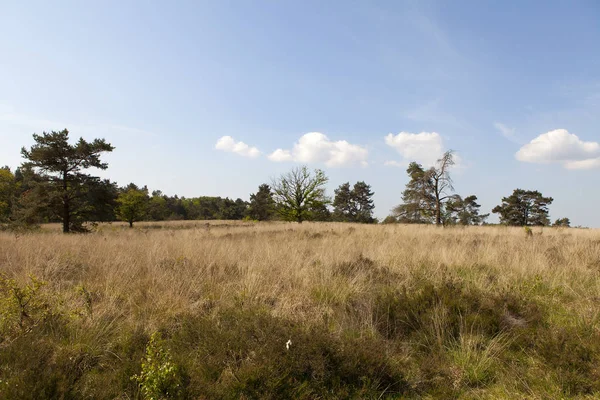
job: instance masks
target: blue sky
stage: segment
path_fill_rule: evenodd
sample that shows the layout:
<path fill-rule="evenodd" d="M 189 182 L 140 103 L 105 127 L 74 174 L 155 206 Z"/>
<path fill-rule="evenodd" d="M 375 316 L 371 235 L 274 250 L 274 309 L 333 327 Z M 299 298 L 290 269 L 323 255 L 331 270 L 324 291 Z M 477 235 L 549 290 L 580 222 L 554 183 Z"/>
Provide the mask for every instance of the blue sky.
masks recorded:
<path fill-rule="evenodd" d="M 102 174 L 123 185 L 132 181 L 167 193 L 187 196 L 214 195 L 246 198 L 261 184 L 301 163 L 324 169 L 330 178 L 329 193 L 342 182 L 363 180 L 373 186 L 377 216 L 384 217 L 399 200 L 407 180 L 404 166 L 413 160 L 428 164 L 447 148 L 456 150 L 461 160 L 454 174 L 456 192 L 463 195 L 476 194 L 487 213 L 515 188 L 536 189 L 555 199 L 550 218 L 570 217 L 573 224 L 600 227 L 597 205 L 600 192 L 600 3 L 596 1 L 416 1 L 412 2 L 294 1 L 239 1 L 141 2 L 0 2 L 0 163 L 15 167 L 21 163 L 19 148 L 32 144 L 31 133 L 68 128 L 74 137 L 106 137 L 117 149 L 106 158 L 111 167 Z"/>

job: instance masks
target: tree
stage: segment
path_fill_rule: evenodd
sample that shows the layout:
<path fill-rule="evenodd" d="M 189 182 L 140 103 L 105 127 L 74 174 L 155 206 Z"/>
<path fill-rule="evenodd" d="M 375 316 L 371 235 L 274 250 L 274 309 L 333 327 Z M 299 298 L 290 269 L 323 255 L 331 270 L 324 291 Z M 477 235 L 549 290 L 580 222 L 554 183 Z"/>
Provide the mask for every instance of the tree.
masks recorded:
<path fill-rule="evenodd" d="M 476 202 L 477 198 L 474 194 L 463 199 L 460 195 L 455 195 L 448 199 L 446 206 L 446 214 L 445 223 L 465 225 L 482 225 L 490 214 L 479 215 L 479 210 L 481 206 Z"/>
<path fill-rule="evenodd" d="M 352 192 L 349 181 L 340 185 L 334 192 L 333 209 L 334 207 L 333 216 L 334 220 L 342 222 L 350 222 L 353 216 L 354 208 Z"/>
<path fill-rule="evenodd" d="M 549 197 L 545 197 L 538 191 L 528 191 L 516 188 L 511 196 L 502 198 L 502 204 L 495 207 L 492 212 L 500 215 L 500 223 L 513 226 L 550 225 L 548 206 L 553 202 L 553 198 Z"/>
<path fill-rule="evenodd" d="M 0 170 L 0 223 L 8 221 L 16 193 L 16 182 L 15 175 L 11 171 L 9 167 L 2 167 Z"/>
<path fill-rule="evenodd" d="M 415 162 L 411 162 L 406 171 L 410 178 L 402 195 L 402 199 L 403 203 L 395 207 L 392 211 L 394 217 L 396 217 L 398 222 L 403 223 L 414 223 L 418 224 L 431 223 L 433 220 L 433 212 L 435 199 L 431 191 L 432 183 L 430 172 L 423 169 L 421 165 Z"/>
<path fill-rule="evenodd" d="M 449 169 L 455 164 L 454 160 L 453 151 L 449 149 L 437 162 L 436 166 L 431 168 L 429 171 L 429 175 L 431 176 L 432 190 L 435 200 L 435 221 L 436 225 L 440 225 L 444 222 L 442 220 L 443 206 L 444 202 L 452 196 L 448 192 L 454 191 L 452 184 L 452 180 L 449 174 Z"/>
<path fill-rule="evenodd" d="M 168 218 L 170 214 L 170 211 L 168 207 L 167 200 L 168 196 L 164 195 L 160 190 L 156 190 L 152 192 L 152 196 L 150 199 L 147 211 L 147 214 L 150 219 L 154 221 L 162 221 Z"/>
<path fill-rule="evenodd" d="M 90 186 L 87 192 L 87 198 L 86 200 L 89 204 L 92 211 L 90 212 L 89 217 L 90 221 L 104 222 L 113 221 L 117 219 L 115 212 L 118 206 L 117 200 L 119 195 L 119 189 L 116 183 L 112 182 L 108 179 L 103 179 L 105 180 L 90 181 Z"/>
<path fill-rule="evenodd" d="M 342 184 L 334 191 L 335 195 L 333 203 L 334 209 L 334 219 L 338 221 L 347 222 L 374 223 L 373 212 L 374 206 L 372 198 L 374 194 L 371 190 L 371 186 L 362 181 L 356 183 L 351 190 L 349 182 Z"/>
<path fill-rule="evenodd" d="M 49 133 L 43 132 L 41 136 L 34 133 L 33 137 L 36 143 L 28 151 L 24 146 L 21 151 L 22 156 L 28 160 L 25 165 L 34 168 L 43 178 L 48 187 L 47 193 L 49 197 L 46 199 L 52 210 L 62 221 L 64 233 L 83 229 L 82 224 L 89 218 L 90 206 L 86 196 L 91 184 L 100 179 L 83 172 L 91 168 L 106 169 L 109 164 L 101 162 L 100 155 L 105 152 L 110 152 L 115 148 L 103 139 L 96 139 L 91 142 L 87 142 L 82 138 L 74 145 L 69 144 L 69 133 L 67 129 L 57 132 L 53 131 Z"/>
<path fill-rule="evenodd" d="M 454 158 L 454 152 L 450 149 L 437 161 L 436 165 L 427 170 L 423 169 L 421 165 L 415 162 L 411 162 L 407 170 L 410 179 L 402 196 L 403 203 L 397 206 L 392 211 L 401 223 L 428 223 L 435 222 L 436 225 L 442 225 L 445 208 L 445 204 L 452 196 L 450 193 L 454 191 L 451 178 L 449 172 L 451 168 L 455 163 Z"/>
<path fill-rule="evenodd" d="M 275 204 L 270 186 L 267 184 L 261 184 L 256 193 L 250 195 L 250 202 L 248 212 L 249 217 L 255 220 L 264 221 L 271 219 L 275 210 Z"/>
<path fill-rule="evenodd" d="M 554 222 L 553 226 L 560 227 L 570 227 L 570 219 L 568 218 L 559 218 Z"/>
<path fill-rule="evenodd" d="M 311 213 L 311 209 L 317 209 L 329 202 L 325 195 L 325 185 L 328 181 L 328 179 L 322 170 L 316 169 L 312 174 L 305 165 L 293 169 L 272 182 L 273 197 L 277 206 L 277 210 L 284 220 L 293 221 L 301 223 L 305 220 L 310 218 Z"/>
<path fill-rule="evenodd" d="M 315 202 L 309 207 L 307 215 L 305 220 L 312 221 L 328 222 L 332 221 L 332 214 L 329 208 L 327 202 Z"/>
<path fill-rule="evenodd" d="M 372 223 L 376 221 L 373 217 L 374 203 L 372 198 L 375 193 L 371 190 L 371 186 L 362 181 L 358 181 L 354 186 L 352 191 L 353 209 L 353 214 L 354 222 L 365 223 Z"/>
<path fill-rule="evenodd" d="M 117 199 L 117 217 L 121 220 L 129 223 L 129 227 L 132 228 L 134 222 L 142 220 L 146 215 L 149 202 L 148 190 L 145 186 L 142 190 L 138 188 L 135 184 L 131 184 L 120 193 Z"/>

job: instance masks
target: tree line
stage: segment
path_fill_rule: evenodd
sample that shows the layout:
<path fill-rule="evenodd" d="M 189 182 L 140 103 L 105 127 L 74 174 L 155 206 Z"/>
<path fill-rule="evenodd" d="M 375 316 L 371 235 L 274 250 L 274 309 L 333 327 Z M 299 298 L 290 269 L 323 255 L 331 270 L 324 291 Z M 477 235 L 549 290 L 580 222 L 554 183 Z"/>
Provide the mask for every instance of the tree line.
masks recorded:
<path fill-rule="evenodd" d="M 91 169 L 108 169 L 108 164 L 101 160 L 102 154 L 114 151 L 114 147 L 103 139 L 96 139 L 90 142 L 80 138 L 74 145 L 69 142 L 69 131 L 65 130 L 32 135 L 35 144 L 28 149 L 23 146 L 21 154 L 25 161 L 14 172 L 8 167 L 0 168 L 0 223 L 5 227 L 28 227 L 47 222 L 60 222 L 65 233 L 86 231 L 88 222 L 126 221 L 131 228 L 138 221 L 191 220 L 281 220 L 298 222 L 309 221 L 331 221 L 365 223 L 375 223 L 373 193 L 370 185 L 362 181 L 353 184 L 346 182 L 335 189 L 333 199 L 326 195 L 325 187 L 329 181 L 323 170 L 310 171 L 306 166 L 297 167 L 268 183 L 261 184 L 248 200 L 204 196 L 190 198 L 166 195 L 157 189 L 150 193 L 147 187 L 132 183 L 122 188 L 114 182 L 91 175 Z M 409 180 L 402 194 L 402 203 L 395 207 L 383 223 L 435 224 L 440 225 L 484 225 L 489 214 L 481 214 L 476 195 L 461 196 L 455 193 L 450 173 L 455 161 L 454 153 L 448 150 L 434 167 L 427 169 L 415 162 L 410 163 L 407 169 Z M 513 194 L 502 199 L 502 203 L 491 211 L 499 214 L 500 224 L 521 226 L 550 224 L 548 207 L 554 200 L 536 191 L 516 189 Z M 569 220 L 563 217 L 553 224 L 559 226 L 569 226 Z"/>

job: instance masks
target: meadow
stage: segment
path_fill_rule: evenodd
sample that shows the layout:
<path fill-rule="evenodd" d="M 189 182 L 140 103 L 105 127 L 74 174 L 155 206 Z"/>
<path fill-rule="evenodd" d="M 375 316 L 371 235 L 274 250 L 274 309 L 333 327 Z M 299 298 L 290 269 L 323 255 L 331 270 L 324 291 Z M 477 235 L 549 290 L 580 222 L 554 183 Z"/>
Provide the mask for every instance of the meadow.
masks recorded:
<path fill-rule="evenodd" d="M 600 230 L 587 229 L 533 228 L 531 236 L 521 228 L 497 227 L 451 227 L 325 223 L 187 222 L 139 223 L 131 230 L 121 224 L 100 225 L 89 235 L 64 235 L 53 225 L 25 235 L 0 231 L 0 399 L 157 399 L 161 398 L 218 399 L 428 399 L 530 399 L 596 398 L 600 396 Z"/>

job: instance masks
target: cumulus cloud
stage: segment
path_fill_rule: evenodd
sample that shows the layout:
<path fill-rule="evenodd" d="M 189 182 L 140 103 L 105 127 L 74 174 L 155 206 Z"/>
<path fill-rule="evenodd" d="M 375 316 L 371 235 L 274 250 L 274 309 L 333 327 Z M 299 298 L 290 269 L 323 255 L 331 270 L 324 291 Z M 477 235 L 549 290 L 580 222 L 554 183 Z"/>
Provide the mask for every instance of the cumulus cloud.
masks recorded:
<path fill-rule="evenodd" d="M 276 162 L 293 161 L 293 157 L 290 151 L 288 150 L 278 149 L 268 156 L 269 159 Z"/>
<path fill-rule="evenodd" d="M 442 155 L 444 153 L 444 149 L 442 137 L 437 132 L 422 132 L 417 134 L 406 132 L 401 132 L 396 135 L 388 134 L 385 138 L 385 143 L 396 150 L 403 157 L 403 162 L 393 161 L 388 161 L 384 164 L 394 166 L 405 166 L 410 162 L 415 161 L 427 167 L 433 166 Z"/>
<path fill-rule="evenodd" d="M 256 147 L 252 147 L 241 141 L 235 141 L 233 137 L 229 136 L 223 136 L 216 142 L 215 148 L 223 151 L 235 153 L 239 155 L 252 158 L 256 158 L 260 155 L 260 151 Z"/>
<path fill-rule="evenodd" d="M 568 169 L 588 169 L 600 167 L 600 144 L 596 142 L 584 142 L 575 135 L 570 133 L 564 129 L 558 129 L 540 135 L 519 149 L 515 156 L 517 160 L 524 162 L 545 164 L 552 163 L 559 163 Z"/>
<path fill-rule="evenodd" d="M 277 149 L 267 157 L 271 160 L 276 162 L 289 161 L 295 161 L 305 163 L 323 163 L 330 167 L 339 167 L 355 165 L 367 166 L 368 150 L 358 145 L 351 144 L 344 140 L 336 141 L 332 141 L 324 134 L 317 132 L 311 132 L 302 136 L 294 145 L 292 150 Z"/>

